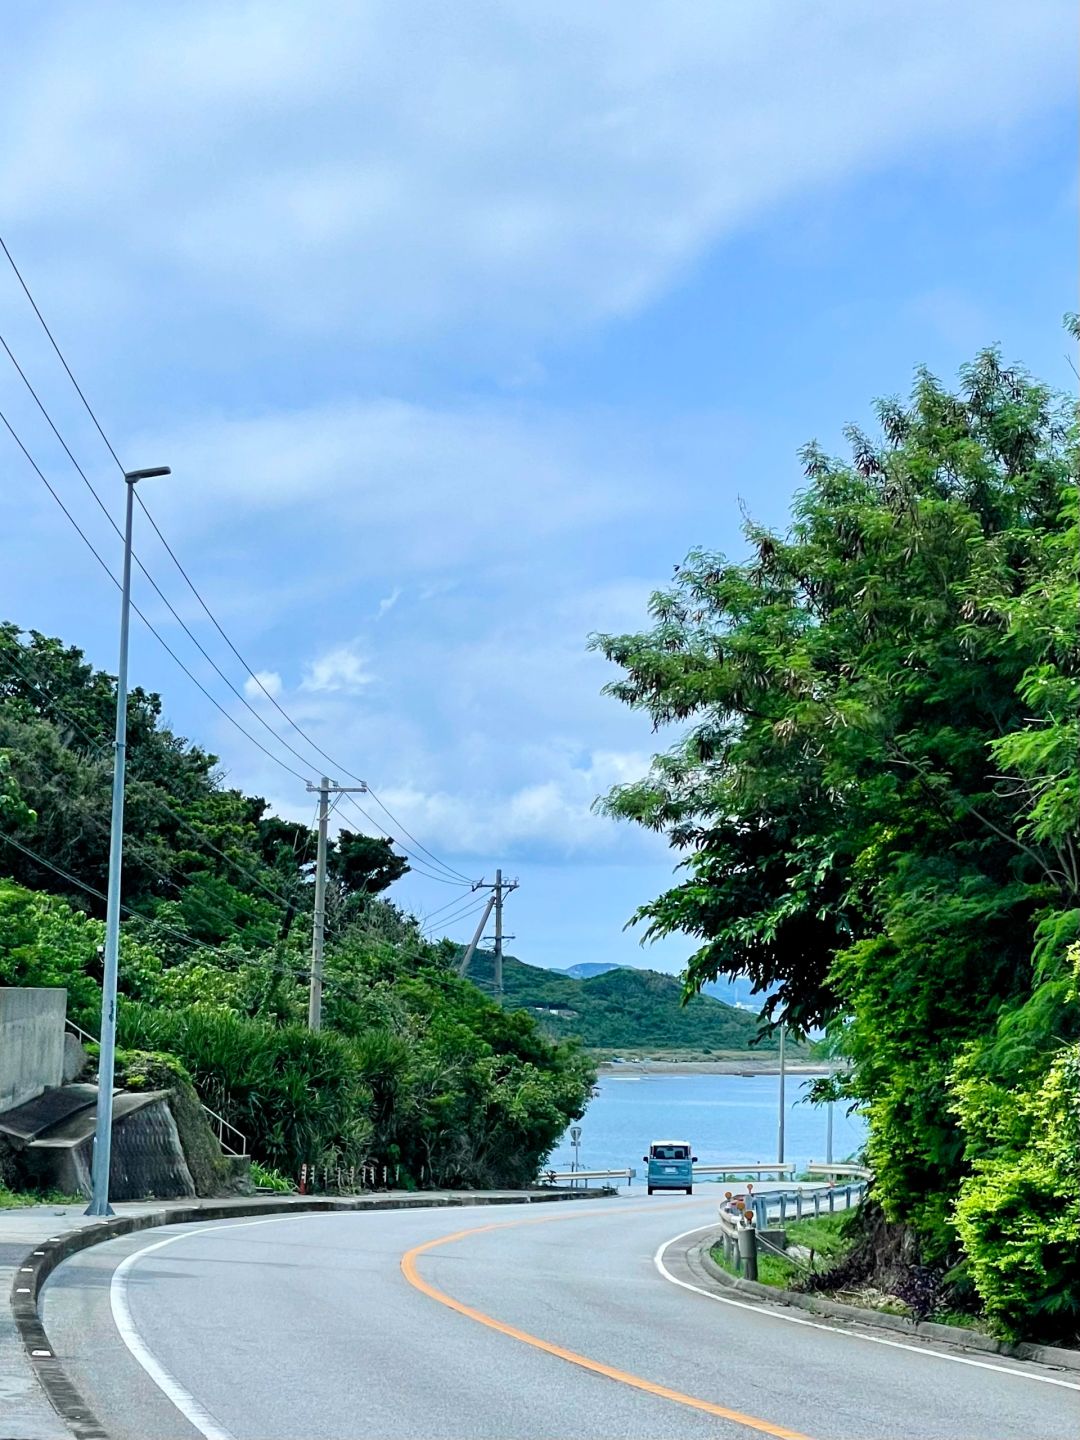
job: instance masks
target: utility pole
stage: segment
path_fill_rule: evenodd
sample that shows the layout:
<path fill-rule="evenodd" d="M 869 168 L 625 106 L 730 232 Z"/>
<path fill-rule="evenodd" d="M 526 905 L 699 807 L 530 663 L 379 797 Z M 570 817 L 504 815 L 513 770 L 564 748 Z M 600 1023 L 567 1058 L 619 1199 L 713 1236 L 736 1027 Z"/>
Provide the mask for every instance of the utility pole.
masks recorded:
<path fill-rule="evenodd" d="M 502 923 L 503 897 L 502 870 L 497 868 L 495 886 L 495 924 L 493 978 L 494 993 L 497 1001 L 501 1002 L 503 995 L 503 930 Z"/>
<path fill-rule="evenodd" d="M 323 776 L 318 786 L 307 783 L 308 792 L 319 793 L 319 813 L 311 969 L 309 985 L 308 1027 L 313 1030 L 321 1029 L 324 942 L 325 936 L 325 906 L 329 805 L 329 794 L 367 793 L 366 783 L 351 787 L 343 787 Z"/>
<path fill-rule="evenodd" d="M 503 909 L 504 897 L 519 887 L 519 881 L 503 881 L 501 869 L 497 869 L 494 884 L 487 884 L 483 879 L 472 886 L 473 891 L 486 889 L 492 892 L 473 937 L 460 963 L 458 973 L 465 975 L 481 937 L 489 916 L 494 908 L 495 922 L 493 972 L 493 987 L 496 998 L 501 1000 L 503 993 L 503 940 L 515 938 L 503 934 Z"/>
<path fill-rule="evenodd" d="M 785 1055 L 786 1023 L 781 1023 L 779 1031 L 779 1079 L 777 1165 L 783 1165 L 785 1158 L 785 1082 L 786 1078 Z"/>
<path fill-rule="evenodd" d="M 128 662 L 134 486 L 139 480 L 172 474 L 169 467 L 155 467 L 125 473 L 126 497 L 119 661 L 118 665 L 111 820 L 98 1075 L 98 1089 L 92 1162 L 92 1194 L 86 1215 L 102 1217 L 113 1214 L 109 1201 L 111 1159 L 120 907 L 126 751 Z"/>

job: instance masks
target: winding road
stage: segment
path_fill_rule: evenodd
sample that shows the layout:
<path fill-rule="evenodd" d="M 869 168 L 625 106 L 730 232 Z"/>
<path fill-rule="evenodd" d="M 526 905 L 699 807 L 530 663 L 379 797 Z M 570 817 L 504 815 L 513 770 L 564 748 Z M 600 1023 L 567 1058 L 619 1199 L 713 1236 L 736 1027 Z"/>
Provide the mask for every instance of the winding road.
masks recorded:
<path fill-rule="evenodd" d="M 57 1270 L 43 1293 L 43 1317 L 57 1356 L 115 1440 L 568 1440 L 771 1436 L 799 1440 L 1074 1440 L 1080 1430 L 1080 1375 L 933 1346 L 884 1332 L 837 1328 L 793 1312 L 704 1293 L 685 1259 L 688 1242 L 715 1217 L 715 1195 L 512 1208 L 300 1215 L 165 1229 L 129 1236 L 76 1255 Z"/>

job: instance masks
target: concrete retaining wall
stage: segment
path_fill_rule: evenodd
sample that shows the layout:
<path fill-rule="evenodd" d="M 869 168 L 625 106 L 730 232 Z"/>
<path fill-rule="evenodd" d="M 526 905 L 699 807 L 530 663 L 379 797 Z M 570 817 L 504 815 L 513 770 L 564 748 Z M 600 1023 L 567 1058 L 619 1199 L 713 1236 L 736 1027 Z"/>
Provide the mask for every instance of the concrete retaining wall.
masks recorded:
<path fill-rule="evenodd" d="M 0 988 L 0 1112 L 14 1108 L 40 1095 L 46 1088 L 63 1084 L 66 990 L 59 988 Z"/>

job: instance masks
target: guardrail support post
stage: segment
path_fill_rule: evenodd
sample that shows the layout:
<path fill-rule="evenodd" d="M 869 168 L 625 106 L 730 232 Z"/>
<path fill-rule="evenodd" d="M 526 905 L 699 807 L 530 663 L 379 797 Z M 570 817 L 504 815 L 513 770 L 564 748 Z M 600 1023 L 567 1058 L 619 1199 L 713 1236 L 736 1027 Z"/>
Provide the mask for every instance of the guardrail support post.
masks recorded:
<path fill-rule="evenodd" d="M 748 1226 L 738 1231 L 739 1270 L 749 1281 L 757 1281 L 758 1276 L 757 1257 L 757 1232 L 755 1226 Z"/>
<path fill-rule="evenodd" d="M 830 1186 L 828 1193 L 828 1206 L 829 1214 L 832 1215 L 835 1211 L 835 1193 L 834 1188 Z"/>

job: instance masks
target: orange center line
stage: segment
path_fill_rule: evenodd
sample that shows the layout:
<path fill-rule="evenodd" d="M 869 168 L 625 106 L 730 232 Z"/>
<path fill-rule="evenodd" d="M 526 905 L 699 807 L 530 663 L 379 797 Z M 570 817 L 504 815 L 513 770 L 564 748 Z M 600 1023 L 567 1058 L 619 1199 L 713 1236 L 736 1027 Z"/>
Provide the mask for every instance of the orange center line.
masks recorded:
<path fill-rule="evenodd" d="M 809 1440 L 805 1435 L 734 1409 L 661 1385 L 556 1344 L 506 1323 L 456 1299 L 424 1279 L 417 1268 L 417 1260 L 427 1252 L 485 1232 L 583 1217 L 579 1211 L 573 1216 L 562 1215 L 491 1224 L 463 1230 L 419 1244 L 403 1254 L 400 1264 L 404 1277 L 409 1284 L 434 1301 L 479 1324 L 585 1370 L 654 1396 L 718 1417 L 781 1440 Z M 682 1205 L 662 1207 L 635 1207 L 636 1210 L 683 1209 Z"/>

